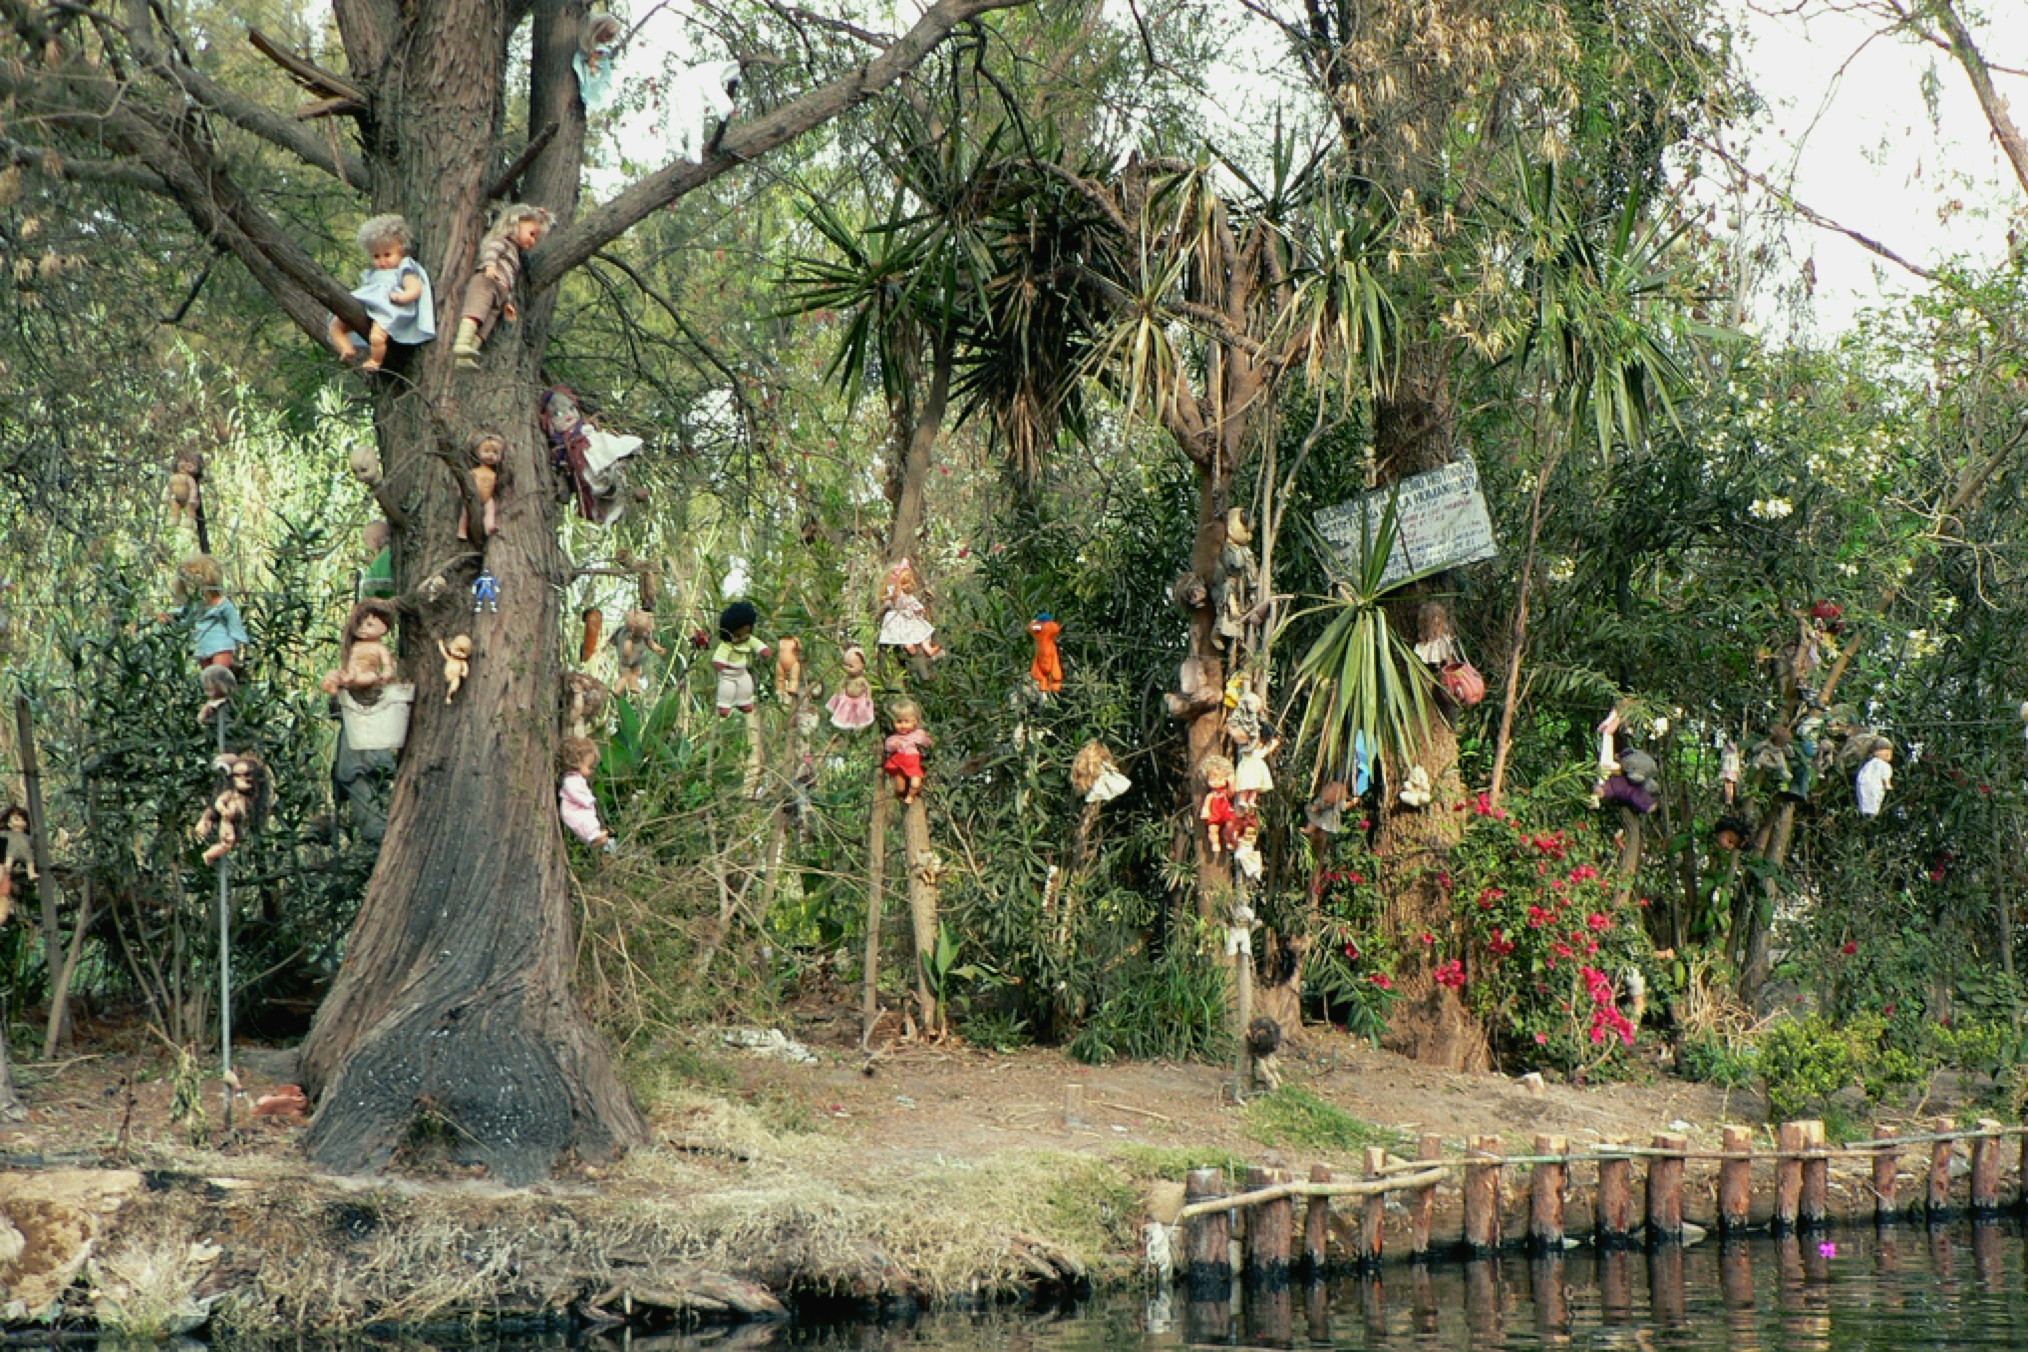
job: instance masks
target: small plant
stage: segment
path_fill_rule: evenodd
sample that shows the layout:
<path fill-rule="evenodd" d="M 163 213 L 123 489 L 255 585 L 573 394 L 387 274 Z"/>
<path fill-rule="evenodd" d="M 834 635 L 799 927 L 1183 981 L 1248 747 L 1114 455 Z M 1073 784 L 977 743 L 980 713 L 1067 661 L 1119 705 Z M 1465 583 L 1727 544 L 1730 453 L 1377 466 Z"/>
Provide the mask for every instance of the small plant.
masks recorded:
<path fill-rule="evenodd" d="M 1298 1087 L 1286 1086 L 1249 1104 L 1245 1112 L 1246 1130 L 1252 1138 L 1271 1148 L 1290 1148 L 1345 1153 L 1371 1146 L 1398 1144 L 1404 1139 L 1400 1133 L 1366 1122 Z"/>
<path fill-rule="evenodd" d="M 1211 1060 L 1224 1056 L 1230 1037 L 1226 974 L 1216 963 L 1180 944 L 1155 959 L 1132 958 L 1107 975 L 1107 994 L 1066 1048 L 1073 1058 L 1091 1064 L 1104 1064 L 1122 1056 L 1131 1059 Z"/>
<path fill-rule="evenodd" d="M 1877 1016 L 1862 1016 L 1837 1022 L 1818 1012 L 1775 1022 L 1759 1038 L 1758 1059 L 1771 1121 L 1789 1120 L 1826 1110 L 1833 1096 L 1862 1080 L 1875 1063 L 1886 1023 Z"/>
<path fill-rule="evenodd" d="M 1685 1040 L 1678 1048 L 1678 1072 L 1687 1080 L 1715 1085 L 1727 1089 L 1745 1088 L 1759 1077 L 1759 1051 L 1750 1041 L 1734 1046 L 1715 1034 L 1704 1033 Z"/>
<path fill-rule="evenodd" d="M 1215 1168 L 1220 1169 L 1228 1182 L 1237 1181 L 1249 1165 L 1242 1153 L 1215 1147 L 1162 1147 L 1139 1145 L 1123 1145 L 1114 1152 L 1114 1157 L 1135 1179 L 1183 1181 L 1188 1173 L 1196 1169 Z"/>

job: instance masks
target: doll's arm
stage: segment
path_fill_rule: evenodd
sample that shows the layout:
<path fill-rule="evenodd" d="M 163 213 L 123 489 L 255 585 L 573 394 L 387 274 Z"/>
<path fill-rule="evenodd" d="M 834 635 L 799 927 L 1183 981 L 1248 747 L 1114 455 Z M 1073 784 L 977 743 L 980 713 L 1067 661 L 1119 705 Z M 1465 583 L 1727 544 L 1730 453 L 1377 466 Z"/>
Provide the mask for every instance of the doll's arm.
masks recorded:
<path fill-rule="evenodd" d="M 645 640 L 647 646 L 650 650 L 658 655 L 667 655 L 668 649 L 652 637 Z"/>
<path fill-rule="evenodd" d="M 416 273 L 408 273 L 404 282 L 389 294 L 389 301 L 396 305 L 409 305 L 419 300 L 423 291 L 423 283 L 420 275 Z"/>

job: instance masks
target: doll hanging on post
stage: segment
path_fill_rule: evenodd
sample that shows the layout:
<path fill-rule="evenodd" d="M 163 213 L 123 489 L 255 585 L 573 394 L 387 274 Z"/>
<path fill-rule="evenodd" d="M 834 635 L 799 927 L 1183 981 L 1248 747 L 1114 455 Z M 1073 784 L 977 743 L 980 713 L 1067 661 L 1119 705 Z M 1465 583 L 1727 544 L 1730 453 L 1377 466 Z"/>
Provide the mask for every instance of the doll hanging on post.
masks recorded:
<path fill-rule="evenodd" d="M 925 604 L 919 593 L 919 581 L 910 560 L 905 557 L 894 564 L 888 573 L 883 593 L 883 610 L 878 637 L 879 645 L 900 648 L 911 656 L 919 655 L 933 659 L 943 656 L 943 650 L 934 640 L 934 627 L 928 617 Z"/>
<path fill-rule="evenodd" d="M 459 328 L 452 347 L 458 369 L 477 369 L 482 348 L 501 316 L 512 322 L 519 317 L 513 297 L 526 251 L 535 247 L 550 227 L 551 215 L 546 209 L 521 202 L 504 208 L 480 244 L 474 272 L 465 289 Z"/>
<path fill-rule="evenodd" d="M 845 648 L 842 659 L 846 678 L 837 694 L 833 695 L 826 706 L 833 726 L 843 731 L 854 732 L 863 730 L 874 723 L 875 715 L 870 683 L 865 674 L 866 658 L 863 648 L 856 644 Z"/>
<path fill-rule="evenodd" d="M 183 449 L 175 455 L 173 470 L 168 479 L 167 510 L 169 522 L 172 526 L 187 522 L 194 526 L 201 509 L 201 483 L 203 467 L 203 454 L 195 449 Z"/>
<path fill-rule="evenodd" d="M 919 800 L 924 779 L 923 752 L 935 744 L 933 738 L 921 726 L 921 710 L 914 700 L 901 699 L 889 707 L 895 730 L 884 741 L 885 758 L 882 768 L 888 774 L 893 792 L 904 804 L 914 804 Z"/>
<path fill-rule="evenodd" d="M 344 626 L 338 669 L 327 674 L 319 686 L 327 694 L 337 694 L 342 688 L 362 703 L 372 703 L 381 688 L 396 678 L 397 668 L 393 653 L 385 641 L 392 629 L 397 614 L 393 602 L 381 599 L 366 599 L 355 605 Z"/>
<path fill-rule="evenodd" d="M 1244 640 L 1254 607 L 1259 575 L 1258 565 L 1250 548 L 1251 536 L 1243 511 L 1233 507 L 1226 515 L 1223 546 L 1218 559 L 1217 578 L 1212 594 L 1217 632 L 1222 638 L 1236 642 Z"/>
<path fill-rule="evenodd" d="M 443 674 L 446 686 L 445 703 L 449 705 L 470 675 L 470 668 L 474 645 L 469 634 L 459 634 L 446 641 L 439 637 L 438 645 L 443 661 Z"/>
<path fill-rule="evenodd" d="M 205 701 L 198 718 L 205 722 L 236 693 L 238 683 L 235 668 L 241 648 L 251 643 L 235 604 L 225 596 L 222 569 L 212 556 L 201 554 L 186 559 L 178 568 L 171 590 L 180 606 L 173 616 L 192 630 L 192 654 L 197 663 Z"/>
<path fill-rule="evenodd" d="M 801 695 L 803 681 L 802 644 L 800 638 L 793 634 L 781 637 L 776 645 L 775 690 L 781 702 L 795 704 Z"/>
<path fill-rule="evenodd" d="M 336 315 L 328 327 L 330 340 L 341 361 L 348 364 L 366 353 L 359 370 L 369 374 L 382 368 L 390 342 L 419 347 L 436 337 L 434 300 L 427 273 L 411 255 L 414 234 L 402 215 L 388 214 L 370 218 L 358 228 L 357 242 L 372 264 L 351 294 L 363 305 L 372 323 L 364 340 Z"/>
<path fill-rule="evenodd" d="M 1883 736 L 1872 739 L 1869 756 L 1856 775 L 1855 787 L 1860 815 L 1867 818 L 1877 817 L 1883 809 L 1885 795 L 1892 786 L 1892 765 L 1894 750 L 1892 742 Z"/>
<path fill-rule="evenodd" d="M 1035 650 L 1030 676 L 1037 690 L 1044 695 L 1060 692 L 1063 682 L 1063 674 L 1057 642 L 1062 627 L 1049 612 L 1042 612 L 1029 624 L 1028 629 L 1034 640 Z"/>
<path fill-rule="evenodd" d="M 265 821 L 272 799 L 272 783 L 266 767 L 259 757 L 251 753 L 219 756 L 215 764 L 224 777 L 224 784 L 201 818 L 196 831 L 199 840 L 217 834 L 216 842 L 204 851 L 202 857 L 206 864 L 214 864 Z"/>
<path fill-rule="evenodd" d="M 1260 794 L 1273 790 L 1273 777 L 1266 761 L 1279 749 L 1280 741 L 1273 727 L 1265 722 L 1266 701 L 1256 690 L 1248 689 L 1240 697 L 1238 706 L 1228 718 L 1227 732 L 1235 747 L 1235 764 L 1232 785 L 1234 807 L 1242 812 L 1252 812 Z"/>
<path fill-rule="evenodd" d="M 1232 762 L 1223 755 L 1213 754 L 1203 759 L 1201 772 L 1206 785 L 1199 809 L 1200 821 L 1205 825 L 1208 853 L 1213 860 L 1220 858 L 1223 852 L 1226 827 L 1236 816 L 1232 798 L 1234 768 Z"/>
<path fill-rule="evenodd" d="M 757 608 L 749 601 L 737 601 L 721 612 L 718 623 L 719 642 L 712 655 L 712 664 L 717 673 L 716 712 L 723 719 L 735 708 L 750 715 L 755 709 L 755 688 L 751 668 L 752 660 L 770 657 L 772 650 L 754 636 L 754 630 L 758 619 Z"/>

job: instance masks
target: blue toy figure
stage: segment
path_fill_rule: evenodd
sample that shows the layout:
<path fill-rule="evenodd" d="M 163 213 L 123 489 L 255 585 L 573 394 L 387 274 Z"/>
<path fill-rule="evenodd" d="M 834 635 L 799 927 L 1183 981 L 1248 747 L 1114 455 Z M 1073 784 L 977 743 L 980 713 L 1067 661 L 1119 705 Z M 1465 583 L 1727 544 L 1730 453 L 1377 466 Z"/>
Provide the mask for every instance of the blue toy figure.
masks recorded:
<path fill-rule="evenodd" d="M 487 569 L 482 569 L 473 583 L 474 613 L 486 612 L 497 613 L 499 596 L 499 582 L 496 576 Z"/>

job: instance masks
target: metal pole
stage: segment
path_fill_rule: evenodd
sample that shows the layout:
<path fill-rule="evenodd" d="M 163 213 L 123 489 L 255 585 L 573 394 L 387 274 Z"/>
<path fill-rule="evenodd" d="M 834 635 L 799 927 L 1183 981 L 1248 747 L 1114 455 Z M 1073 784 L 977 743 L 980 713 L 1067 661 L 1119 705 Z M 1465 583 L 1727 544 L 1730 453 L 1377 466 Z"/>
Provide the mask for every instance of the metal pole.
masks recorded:
<path fill-rule="evenodd" d="M 225 1128 L 231 1130 L 233 1102 L 232 1080 L 230 936 L 229 932 L 230 902 L 229 862 L 230 851 L 221 855 L 216 865 L 219 929 L 219 962 L 222 1083 Z M 226 755 L 228 705 L 222 703 L 216 710 L 219 755 Z"/>

